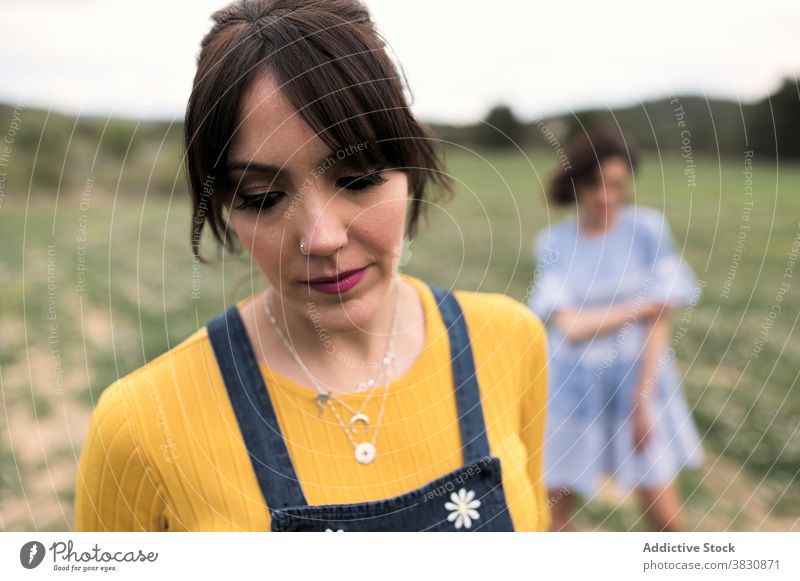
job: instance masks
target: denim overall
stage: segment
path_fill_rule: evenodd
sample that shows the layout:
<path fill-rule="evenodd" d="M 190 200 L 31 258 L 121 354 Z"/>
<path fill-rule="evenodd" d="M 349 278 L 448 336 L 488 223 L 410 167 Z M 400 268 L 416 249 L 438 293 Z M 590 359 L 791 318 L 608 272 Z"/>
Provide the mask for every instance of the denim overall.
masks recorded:
<path fill-rule="evenodd" d="M 461 308 L 453 295 L 446 289 L 430 286 L 448 331 L 463 454 L 463 466 L 418 488 L 387 499 L 349 504 L 308 506 L 283 437 L 261 372 L 236 305 L 209 322 L 206 328 L 261 490 L 270 511 L 272 531 L 514 531 L 502 484 L 500 459 L 490 455 L 469 336 Z M 353 460 L 353 471 L 360 466 Z"/>

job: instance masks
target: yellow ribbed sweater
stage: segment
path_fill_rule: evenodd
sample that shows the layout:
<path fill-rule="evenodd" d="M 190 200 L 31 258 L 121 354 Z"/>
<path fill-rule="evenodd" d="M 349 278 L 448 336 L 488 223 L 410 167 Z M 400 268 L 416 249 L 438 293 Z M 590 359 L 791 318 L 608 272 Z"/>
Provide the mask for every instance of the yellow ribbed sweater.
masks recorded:
<path fill-rule="evenodd" d="M 106 388 L 97 402 L 81 455 L 76 484 L 76 530 L 81 531 L 269 531 L 269 515 L 204 327 L 169 351 Z M 361 465 L 354 461 L 352 447 L 339 424 L 327 417 L 319 418 L 313 390 L 261 366 L 283 435 L 309 505 L 342 504 L 382 499 L 410 491 L 462 465 L 461 445 L 451 371 L 448 335 L 429 287 L 418 278 L 402 275 L 420 293 L 426 317 L 426 344 L 411 368 L 391 385 L 377 442 L 378 454 L 373 464 Z M 547 397 L 546 338 L 542 323 L 524 305 L 504 295 L 454 291 L 468 324 L 491 451 L 501 459 L 504 490 L 516 531 L 545 530 L 549 522 L 542 470 L 543 439 Z M 342 398 L 356 409 L 367 393 L 348 393 Z M 369 403 L 365 413 L 373 418 L 380 404 L 382 390 Z"/>

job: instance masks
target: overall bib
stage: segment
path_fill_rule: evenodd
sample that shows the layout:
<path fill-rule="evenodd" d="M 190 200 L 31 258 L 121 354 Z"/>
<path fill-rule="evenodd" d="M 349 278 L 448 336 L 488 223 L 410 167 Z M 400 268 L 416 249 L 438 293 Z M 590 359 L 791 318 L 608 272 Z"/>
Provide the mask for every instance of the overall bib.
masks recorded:
<path fill-rule="evenodd" d="M 261 372 L 236 304 L 208 323 L 207 330 L 219 367 L 261 490 L 270 513 L 272 531 L 514 531 L 503 489 L 500 460 L 490 454 L 469 335 L 462 311 L 455 297 L 446 289 L 430 286 L 448 332 L 455 393 L 462 445 L 463 466 L 411 491 L 383 500 L 337 505 L 308 505 L 287 448 Z"/>

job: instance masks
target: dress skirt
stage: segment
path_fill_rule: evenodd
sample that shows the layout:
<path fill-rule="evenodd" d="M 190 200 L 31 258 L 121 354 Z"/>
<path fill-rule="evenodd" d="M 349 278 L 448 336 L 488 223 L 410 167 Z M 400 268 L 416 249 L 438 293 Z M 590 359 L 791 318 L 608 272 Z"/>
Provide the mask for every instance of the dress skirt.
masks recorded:
<path fill-rule="evenodd" d="M 614 362 L 610 365 L 583 365 L 551 359 L 550 376 L 549 414 L 545 446 L 546 484 L 550 490 L 564 488 L 586 495 L 596 493 L 604 473 L 611 476 L 622 489 L 660 487 L 672 481 L 681 469 L 701 466 L 704 456 L 699 436 L 681 387 L 679 374 L 673 359 L 668 358 L 649 396 L 652 425 L 649 440 L 643 449 L 635 450 L 634 445 L 632 409 L 638 374 L 638 362 Z"/>

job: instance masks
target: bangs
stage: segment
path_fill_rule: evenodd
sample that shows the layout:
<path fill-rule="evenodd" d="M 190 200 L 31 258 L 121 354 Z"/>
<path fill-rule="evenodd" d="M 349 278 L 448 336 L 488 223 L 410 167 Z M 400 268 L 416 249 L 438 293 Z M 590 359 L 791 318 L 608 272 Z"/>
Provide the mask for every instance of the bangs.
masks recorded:
<path fill-rule="evenodd" d="M 299 10 L 269 24 L 269 37 L 280 40 L 280 46 L 271 46 L 263 59 L 275 75 L 283 92 L 302 118 L 339 159 L 346 158 L 349 165 L 365 170 L 379 164 L 402 169 L 413 166 L 413 157 L 405 149 L 414 145 L 402 139 L 409 136 L 405 102 L 396 98 L 403 95 L 403 84 L 381 43 L 375 42 L 375 33 L 364 34 L 359 27 L 353 27 L 330 14 L 312 16 Z"/>

